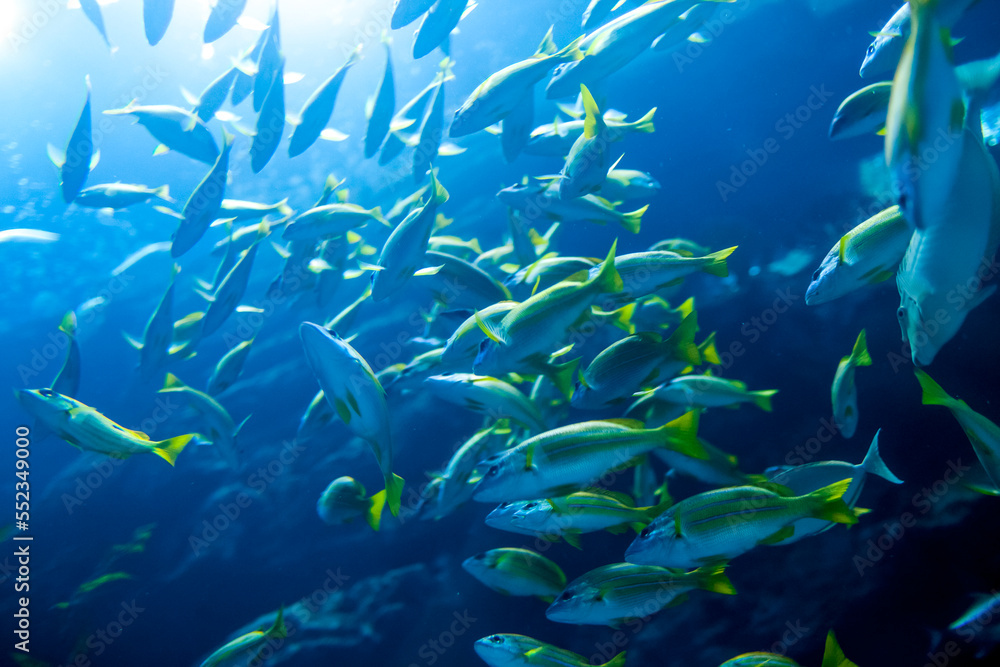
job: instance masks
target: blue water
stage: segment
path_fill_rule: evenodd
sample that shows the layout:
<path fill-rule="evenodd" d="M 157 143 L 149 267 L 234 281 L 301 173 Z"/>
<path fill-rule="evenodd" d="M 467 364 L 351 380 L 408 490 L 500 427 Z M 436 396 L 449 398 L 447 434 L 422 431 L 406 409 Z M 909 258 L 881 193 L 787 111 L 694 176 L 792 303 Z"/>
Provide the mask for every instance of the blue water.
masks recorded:
<path fill-rule="evenodd" d="M 614 148 L 624 167 L 648 171 L 662 183 L 637 234 L 581 222 L 566 223 L 556 247 L 560 254 L 603 257 L 615 238 L 619 254 L 644 250 L 662 238 L 685 237 L 716 250 L 736 245 L 727 279 L 692 276 L 677 296 L 695 295 L 702 335 L 716 330 L 725 375 L 755 388 L 778 388 L 773 411 L 712 409 L 702 417 L 700 436 L 736 456 L 747 473 L 809 457 L 859 462 L 879 427 L 882 454 L 904 486 L 870 478 L 860 504 L 872 510 L 851 530 L 838 528 L 788 547 L 756 549 L 729 566 L 738 596 L 694 593 L 690 602 L 621 629 L 551 623 L 536 599 L 499 596 L 461 570 L 463 558 L 502 545 L 542 549 L 573 579 L 598 565 L 622 561 L 629 535 L 584 535 L 582 551 L 495 530 L 482 522 L 490 506 L 472 501 L 439 522 L 385 516 L 378 534 L 362 523 L 328 527 L 317 516 L 314 503 L 332 478 L 351 474 L 374 493 L 382 481 L 368 448 L 337 420 L 309 442 L 294 441 L 300 416 L 318 389 L 296 332 L 301 321 L 323 322 L 355 299 L 368 276 L 346 281 L 328 304 L 318 308 L 310 294 L 273 307 L 263 297 L 283 262 L 267 240 L 261 245 L 242 304 L 268 306 L 264 315 L 236 314 L 197 347 L 197 356 L 167 369 L 192 387 L 203 388 L 217 360 L 251 330 L 257 335 L 241 379 L 219 399 L 237 422 L 251 415 L 239 438 L 246 464 L 238 473 L 217 464 L 210 446 L 188 446 L 172 469 L 157 457 L 137 456 L 122 462 L 78 450 L 51 436 L 31 445 L 30 656 L 48 665 L 192 665 L 281 605 L 318 609 L 309 624 L 289 615 L 290 636 L 265 664 L 480 665 L 473 641 L 498 632 L 530 635 L 600 662 L 627 648 L 629 665 L 713 666 L 742 652 L 777 649 L 805 665 L 819 665 L 828 628 L 857 665 L 932 665 L 953 641 L 947 665 L 1000 664 L 987 627 L 970 642 L 945 630 L 980 593 L 1000 587 L 997 500 L 969 493 L 945 473 L 961 465 L 982 476 L 967 438 L 947 410 L 924 406 L 894 317 L 899 298 L 892 280 L 823 306 L 807 307 L 803 299 L 811 272 L 838 236 L 886 203 L 859 177 L 860 165 L 882 155 L 879 137 L 829 142 L 828 125 L 840 100 L 866 83 L 856 73 L 871 36 L 897 9 L 891 2 L 749 2 L 735 4 L 732 21 L 684 61 L 650 50 L 608 79 L 602 93 L 610 105 L 636 119 L 655 105 L 655 134 L 629 136 Z M 40 0 L 10 0 L 0 11 L 7 34 L 0 44 L 0 226 L 60 233 L 58 243 L 0 243 L 0 387 L 47 387 L 64 360 L 57 325 L 68 310 L 77 310 L 83 373 L 77 398 L 128 428 L 144 428 L 155 440 L 200 429 L 199 418 L 157 394 L 164 373 L 140 381 L 136 354 L 121 334 L 140 336 L 170 277 L 170 257 L 156 252 L 115 278 L 110 271 L 149 242 L 168 241 L 176 223 L 146 203 L 109 215 L 63 203 L 46 144 L 64 148 L 79 116 L 90 75 L 99 163 L 87 181 L 168 184 L 179 208 L 209 168 L 176 152 L 153 157 L 156 140 L 128 117 L 101 115 L 130 101 L 188 107 L 180 87 L 197 94 L 258 37 L 256 32 L 237 26 L 206 53 L 200 41 L 208 3 L 180 0 L 164 40 L 151 48 L 143 36 L 141 2 L 111 2 L 102 9 L 114 54 L 80 10 Z M 379 39 L 392 3 L 374 0 L 286 1 L 281 6 L 281 41 L 287 69 L 305 76 L 286 86 L 286 109 L 292 114 L 359 42 L 364 57 L 346 76 L 329 125 L 350 136 L 338 144 L 320 140 L 298 158 L 288 159 L 286 139 L 259 175 L 250 171 L 248 137 L 237 134 L 226 196 L 264 202 L 286 198 L 297 212 L 313 206 L 329 173 L 345 179 L 351 202 L 387 209 L 415 189 L 409 150 L 384 167 L 363 158 L 364 106 L 381 76 L 385 60 Z M 577 37 L 584 0 L 481 1 L 449 39 L 455 78 L 445 84 L 445 119 L 491 73 L 533 53 L 551 22 L 559 47 Z M 454 141 L 467 151 L 435 161 L 451 198 L 439 211 L 455 221 L 442 233 L 477 238 L 485 251 L 503 242 L 508 217 L 495 192 L 529 176 L 556 173 L 562 160 L 526 156 L 506 164 L 497 137 L 481 132 Z M 482 418 L 418 391 L 388 396 L 398 471 L 406 480 L 405 507 L 431 472 L 441 470 L 456 447 L 482 425 Z M 974 312 L 929 369 L 939 383 L 995 422 L 1000 316 L 992 299 Z M 432 305 L 425 293 L 405 292 L 383 303 L 365 303 L 347 336 L 377 370 L 427 350 L 394 342 L 424 335 L 415 313 Z M 852 440 L 824 436 L 834 369 L 864 327 L 875 365 L 858 371 L 860 423 Z M 194 279 L 212 279 L 220 258 L 208 252 L 226 233 L 216 226 L 181 260 L 173 311 L 175 319 L 206 307 Z M 1000 45 L 1000 7 L 981 0 L 955 28 L 959 63 L 992 56 Z M 412 26 L 392 32 L 397 109 L 432 81 L 443 53 L 412 61 Z M 14 499 L 14 429 L 33 422 L 9 393 L 2 393 L 3 498 Z M 6 539 L 2 552 L 4 640 L 0 662 L 14 665 L 14 621 L 14 541 Z M 736 190 L 722 197 L 718 186 L 771 139 L 777 147 Z M 811 257 L 789 277 L 767 268 L 797 248 Z M 557 110 L 537 86 L 535 124 L 550 123 Z M 132 575 L 80 595 L 78 586 L 112 571 Z M 677 478 L 670 487 L 676 499 L 708 489 L 697 482 Z M 133 554 L 113 549 L 150 524 L 150 536 Z M 250 0 L 245 14 L 266 22 L 272 3 Z M 256 114 L 247 100 L 231 111 L 251 128 Z M 366 241 L 380 248 L 386 232 L 365 229 Z M 570 411 L 568 423 L 593 418 L 595 413 Z M 220 141 L 221 122 L 208 126 Z"/>

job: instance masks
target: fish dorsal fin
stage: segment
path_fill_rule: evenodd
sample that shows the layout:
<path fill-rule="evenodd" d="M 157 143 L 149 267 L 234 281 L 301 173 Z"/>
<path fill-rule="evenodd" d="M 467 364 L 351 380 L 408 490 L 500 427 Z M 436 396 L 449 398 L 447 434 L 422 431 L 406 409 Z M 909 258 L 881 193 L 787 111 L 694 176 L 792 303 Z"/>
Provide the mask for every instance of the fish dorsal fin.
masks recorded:
<path fill-rule="evenodd" d="M 499 344 L 504 343 L 498 332 L 493 330 L 487 322 L 482 317 L 477 310 L 473 315 L 476 323 L 484 334 L 493 342 Z"/>
<path fill-rule="evenodd" d="M 553 26 L 550 26 L 548 30 L 534 55 L 535 58 L 540 58 L 557 52 L 557 47 L 553 40 Z"/>
<path fill-rule="evenodd" d="M 581 93 L 584 107 L 586 114 L 584 124 L 584 136 L 588 139 L 594 138 L 597 135 L 599 122 L 600 116 L 600 112 L 596 103 L 588 88 L 583 84 L 581 84 Z"/>

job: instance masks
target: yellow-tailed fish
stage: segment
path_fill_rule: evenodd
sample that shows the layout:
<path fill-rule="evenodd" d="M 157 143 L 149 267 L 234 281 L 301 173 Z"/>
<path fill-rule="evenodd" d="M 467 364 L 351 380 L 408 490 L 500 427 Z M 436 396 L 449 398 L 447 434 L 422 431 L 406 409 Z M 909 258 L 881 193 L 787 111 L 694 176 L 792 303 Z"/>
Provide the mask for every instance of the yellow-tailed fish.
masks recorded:
<path fill-rule="evenodd" d="M 375 94 L 368 102 L 365 107 L 367 122 L 364 143 L 364 155 L 366 159 L 372 157 L 377 153 L 389 131 L 391 122 L 395 109 L 395 93 L 394 78 L 391 57 L 391 39 L 385 30 L 382 35 L 382 41 L 386 55 L 386 67 Z"/>
<path fill-rule="evenodd" d="M 524 394 L 511 384 L 493 377 L 464 373 L 450 373 L 452 374 L 431 376 L 424 380 L 424 385 L 431 394 L 450 403 L 481 413 L 494 420 L 511 419 L 533 432 L 539 433 L 545 431 L 547 427 L 538 409 Z"/>
<path fill-rule="evenodd" d="M 800 519 L 810 517 L 838 523 L 853 524 L 859 520 L 842 498 L 851 483 L 851 479 L 845 479 L 803 496 L 783 496 L 771 490 L 752 486 L 735 487 L 702 493 L 680 501 L 648 525 L 632 543 L 625 554 L 625 560 L 630 563 L 682 568 L 700 567 L 706 564 L 728 561 L 760 545 L 780 541 L 794 534 L 793 524 Z"/>
<path fill-rule="evenodd" d="M 290 216 L 293 212 L 288 205 L 288 199 L 284 198 L 280 201 L 272 204 L 230 199 L 223 199 L 220 208 L 219 215 L 223 218 L 232 218 L 234 223 L 260 218 L 269 213 L 276 213 L 284 217 Z M 252 226 L 244 229 L 256 231 L 256 227 Z"/>
<path fill-rule="evenodd" d="M 444 470 L 432 479 L 431 485 L 433 489 L 421 507 L 421 518 L 438 520 L 449 514 L 462 504 L 471 499 L 479 477 L 477 470 L 479 463 L 504 447 L 506 438 L 511 432 L 505 421 L 498 421 L 489 427 L 478 431 L 461 445 L 452 456 Z"/>
<path fill-rule="evenodd" d="M 207 336 L 219 329 L 237 308 L 245 293 L 249 280 L 250 273 L 260 243 L 267 237 L 269 230 L 267 223 L 263 221 L 259 225 L 257 237 L 250 247 L 246 250 L 215 288 L 213 294 L 202 294 L 209 302 L 201 326 L 201 336 Z"/>
<path fill-rule="evenodd" d="M 24 409 L 60 438 L 81 449 L 105 454 L 114 458 L 124 459 L 134 454 L 151 453 L 158 455 L 173 466 L 180 453 L 196 434 L 187 434 L 160 441 L 152 441 L 145 433 L 125 428 L 109 419 L 95 409 L 67 396 L 62 395 L 49 389 L 16 390 L 16 396 Z"/>
<path fill-rule="evenodd" d="M 161 142 L 154 154 L 161 154 L 171 149 L 206 164 L 215 164 L 220 153 L 212 134 L 204 122 L 192 113 L 176 106 L 164 105 L 137 105 L 134 100 L 123 108 L 103 111 L 109 115 L 133 115 L 138 123 L 144 126 L 155 139 Z"/>
<path fill-rule="evenodd" d="M 224 665 L 245 661 L 247 665 L 260 663 L 260 656 L 265 648 L 272 642 L 282 640 L 288 636 L 288 632 L 283 620 L 283 609 L 279 608 L 274 622 L 268 629 L 252 631 L 234 639 L 215 651 L 202 662 L 200 667 L 220 667 Z"/>
<path fill-rule="evenodd" d="M 912 237 L 912 230 L 906 221 L 898 205 L 893 205 L 866 220 L 843 236 L 829 251 L 817 270 L 813 274 L 805 295 L 806 305 L 816 305 L 829 302 L 864 286 L 886 280 L 894 275 Z"/>
<path fill-rule="evenodd" d="M 618 627 L 631 619 L 644 619 L 665 608 L 685 602 L 689 591 L 699 590 L 729 595 L 737 594 L 722 566 L 711 566 L 683 573 L 657 566 L 626 563 L 615 563 L 596 568 L 570 582 L 546 611 L 546 617 L 554 622 L 582 625 L 603 625 Z"/>
<path fill-rule="evenodd" d="M 883 133 L 885 127 L 892 85 L 889 81 L 869 85 L 851 94 L 839 106 L 831 122 L 828 135 L 832 139 L 839 139 Z"/>
<path fill-rule="evenodd" d="M 845 438 L 852 437 L 856 429 L 858 421 L 857 392 L 855 381 L 855 368 L 862 366 L 869 366 L 873 364 L 867 349 L 866 340 L 866 332 L 863 328 L 857 338 L 851 353 L 841 359 L 836 370 L 831 390 L 831 396 L 834 421 L 837 425 L 841 435 Z"/>
<path fill-rule="evenodd" d="M 643 214 L 647 211 L 648 205 L 635 210 L 626 212 L 617 210 L 612 203 L 601 197 L 591 194 L 565 201 L 559 197 L 558 188 L 553 186 L 554 180 L 547 184 L 537 182 L 517 184 L 504 189 L 497 193 L 498 199 L 504 204 L 530 217 L 542 215 L 549 219 L 570 221 L 579 220 L 594 222 L 598 224 L 617 223 L 631 233 L 639 233 Z"/>
<path fill-rule="evenodd" d="M 764 652 L 752 652 L 735 657 L 721 664 L 720 667 L 801 667 L 796 661 L 784 655 Z M 832 629 L 827 635 L 821 667 L 859 667 L 853 662 L 848 660 L 837 642 Z"/>
<path fill-rule="evenodd" d="M 491 667 L 512 667 L 516 666 L 547 667 L 588 667 L 593 664 L 589 658 L 554 646 L 527 636 L 514 634 L 495 634 L 475 641 L 474 648 L 476 654 Z M 607 662 L 595 667 L 625 667 L 626 652 L 622 651 Z"/>
<path fill-rule="evenodd" d="M 584 119 L 560 121 L 535 127 L 523 149 L 526 154 L 541 156 L 564 158 L 574 143 L 583 132 L 585 124 Z M 604 113 L 604 123 L 614 133 L 624 135 L 630 133 L 651 133 L 655 131 L 654 118 L 657 107 L 653 107 L 636 121 L 625 121 L 625 115 L 610 109 Z"/>
<path fill-rule="evenodd" d="M 164 384 L 159 393 L 173 394 L 183 398 L 202 418 L 208 427 L 206 435 L 231 467 L 239 468 L 242 462 L 237 441 L 238 434 L 250 418 L 249 414 L 238 426 L 224 407 L 209 395 L 186 385 L 173 374 L 168 372 L 165 377 Z"/>
<path fill-rule="evenodd" d="M 605 181 L 600 187 L 600 195 L 610 201 L 622 201 L 630 199 L 649 197 L 655 195 L 661 188 L 659 181 L 649 173 L 637 170 L 627 169 L 611 169 L 607 174 Z"/>
<path fill-rule="evenodd" d="M 223 392 L 237 380 L 242 372 L 245 361 L 249 353 L 254 340 L 253 337 L 236 345 L 223 356 L 216 365 L 206 385 L 206 393 L 216 395 Z"/>
<path fill-rule="evenodd" d="M 778 390 L 749 390 L 743 382 L 714 376 L 709 372 L 703 375 L 688 375 L 675 378 L 668 383 L 652 390 L 658 399 L 691 408 L 700 408 L 732 406 L 742 403 L 752 403 L 764 411 L 772 411 L 771 400 Z"/>
<path fill-rule="evenodd" d="M 922 400 L 923 405 L 940 405 L 948 408 L 964 430 L 972 446 L 995 488 L 1000 489 L 1000 427 L 984 416 L 972 410 L 965 401 L 951 397 L 924 371 L 915 368 L 915 373 L 923 391 Z"/>
<path fill-rule="evenodd" d="M 340 67 L 316 89 L 304 103 L 290 137 L 288 151 L 289 157 L 294 157 L 302 153 L 317 140 L 331 118 L 340 88 L 347 71 L 360 60 L 360 44 L 349 55 L 345 63 Z"/>
<path fill-rule="evenodd" d="M 172 237 L 171 256 L 175 258 L 187 253 L 202 237 L 219 214 L 222 200 L 224 199 L 233 137 L 224 131 L 224 146 L 213 166 L 189 197 L 182 211 L 182 220 Z"/>
<path fill-rule="evenodd" d="M 61 153 L 50 145 L 49 156 L 61 173 L 61 193 L 64 201 L 68 204 L 74 201 L 81 191 L 92 168 L 92 164 L 95 154 L 92 136 L 91 103 L 91 84 L 89 74 L 86 78 L 87 95 L 85 104 L 69 141 L 65 152 Z"/>
<path fill-rule="evenodd" d="M 146 202 L 154 196 L 168 202 L 173 202 L 169 195 L 169 186 L 165 185 L 154 188 L 149 188 L 143 185 L 116 182 L 91 186 L 80 191 L 74 201 L 78 205 L 90 208 L 103 208 L 122 209 L 140 203 Z"/>
<path fill-rule="evenodd" d="M 911 8 L 909 2 L 904 2 L 883 27 L 880 31 L 870 33 L 874 40 L 868 47 L 859 72 L 861 77 L 871 76 L 890 71 L 897 67 L 911 32 Z M 975 0 L 939 0 L 939 19 L 943 27 L 953 26 Z M 951 39 L 953 44 L 960 40 Z"/>
<path fill-rule="evenodd" d="M 724 277 L 729 275 L 727 259 L 738 247 L 734 246 L 699 257 L 684 257 L 670 251 L 649 251 L 622 255 L 615 260 L 615 266 L 623 281 L 625 293 L 633 300 L 653 293 L 662 288 L 678 284 L 687 276 L 697 272 L 702 272 L 713 276 Z"/>
<path fill-rule="evenodd" d="M 126 341 L 140 353 L 140 359 L 137 368 L 141 377 L 145 380 L 151 379 L 156 371 L 160 369 L 167 361 L 170 355 L 170 349 L 174 334 L 174 322 L 172 318 L 173 299 L 175 280 L 181 268 L 175 263 L 172 270 L 169 284 L 156 309 L 147 322 L 141 341 L 125 334 Z"/>
<path fill-rule="evenodd" d="M 559 199 L 568 200 L 598 191 L 605 181 L 609 170 L 609 151 L 608 144 L 620 138 L 622 134 L 609 132 L 597 103 L 586 86 L 581 84 L 581 95 L 585 111 L 584 131 L 575 141 L 568 154 L 558 181 Z"/>
<path fill-rule="evenodd" d="M 657 429 L 644 429 L 641 421 L 616 419 L 582 422 L 557 428 L 532 437 L 515 447 L 483 462 L 489 465 L 477 487 L 473 499 L 480 502 L 495 502 L 541 498 L 568 494 L 578 490 L 609 472 L 624 470 L 638 463 L 646 454 L 658 448 L 669 448 L 695 457 L 706 456 L 696 438 L 698 423 L 697 413 L 691 412 Z"/>
<path fill-rule="evenodd" d="M 345 203 L 335 203 L 315 207 L 304 212 L 289 222 L 281 234 L 284 240 L 315 240 L 327 237 L 343 235 L 350 230 L 365 226 L 372 221 L 388 226 L 389 224 L 382 215 L 380 207 L 365 209 L 357 204 Z"/>
<path fill-rule="evenodd" d="M 317 502 L 317 513 L 324 522 L 331 525 L 349 523 L 362 516 L 373 530 L 378 531 L 380 527 L 381 515 L 385 502 L 385 489 L 368 498 L 364 486 L 349 476 L 343 476 L 332 481 L 326 488 Z"/>
<path fill-rule="evenodd" d="M 517 596 L 534 596 L 550 603 L 566 586 L 566 576 L 558 565 L 549 559 L 529 549 L 517 548 L 498 548 L 477 554 L 464 560 L 462 564 L 463 569 L 486 586 L 504 595 Z"/>
<path fill-rule="evenodd" d="M 383 388 L 365 359 L 351 346 L 336 334 L 314 323 L 302 322 L 299 331 L 309 365 L 317 379 L 326 399 L 351 431 L 369 443 L 384 477 L 388 505 L 393 515 L 398 515 L 404 479 L 392 473 L 393 454 L 390 421 Z"/>

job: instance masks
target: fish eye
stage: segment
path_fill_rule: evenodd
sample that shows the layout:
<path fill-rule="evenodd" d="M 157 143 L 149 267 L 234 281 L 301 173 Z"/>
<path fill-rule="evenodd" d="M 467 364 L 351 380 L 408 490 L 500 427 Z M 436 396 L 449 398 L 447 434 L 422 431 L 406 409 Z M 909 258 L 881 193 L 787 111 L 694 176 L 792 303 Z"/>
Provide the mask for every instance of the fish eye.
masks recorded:
<path fill-rule="evenodd" d="M 504 641 L 502 637 L 498 635 L 493 635 L 488 638 L 488 641 L 494 644 L 502 644 Z"/>
<path fill-rule="evenodd" d="M 531 502 L 527 504 L 521 509 L 532 509 L 538 505 L 538 503 L 536 502 Z"/>
<path fill-rule="evenodd" d="M 50 389 L 47 388 L 39 390 L 39 394 L 43 397 L 49 398 L 50 397 L 54 396 L 54 392 Z"/>
<path fill-rule="evenodd" d="M 639 537 L 642 538 L 649 538 L 652 534 L 653 530 L 651 526 L 647 526 L 640 532 Z"/>
<path fill-rule="evenodd" d="M 905 308 L 901 306 L 897 309 L 897 318 L 901 320 L 905 318 L 906 314 Z"/>
<path fill-rule="evenodd" d="M 869 46 L 867 50 L 867 54 L 868 56 L 872 56 L 875 52 L 875 45 L 874 43 Z"/>
<path fill-rule="evenodd" d="M 510 501 L 506 501 L 501 503 L 498 507 L 498 509 L 505 509 L 511 506 L 512 503 Z"/>
<path fill-rule="evenodd" d="M 499 472 L 499 465 L 493 465 L 488 469 L 487 474 L 486 472 L 487 477 L 496 477 Z"/>
<path fill-rule="evenodd" d="M 821 274 L 821 269 L 817 269 L 812 276 L 812 281 L 815 281 L 814 282 L 818 280 Z"/>
<path fill-rule="evenodd" d="M 472 558 L 475 560 L 483 560 L 487 557 L 485 552 L 482 552 L 477 554 Z"/>
<path fill-rule="evenodd" d="M 567 589 L 558 596 L 557 601 L 566 601 L 571 599 L 575 596 L 575 592 L 571 589 Z"/>

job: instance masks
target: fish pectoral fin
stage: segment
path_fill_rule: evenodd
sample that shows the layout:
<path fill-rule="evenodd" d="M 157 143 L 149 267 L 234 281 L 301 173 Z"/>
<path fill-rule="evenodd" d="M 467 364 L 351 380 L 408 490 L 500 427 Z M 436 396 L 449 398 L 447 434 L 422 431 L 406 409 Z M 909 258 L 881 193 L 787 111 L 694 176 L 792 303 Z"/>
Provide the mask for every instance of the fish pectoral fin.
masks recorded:
<path fill-rule="evenodd" d="M 341 419 L 345 424 L 349 424 L 351 419 L 351 413 L 346 403 L 340 399 L 334 398 L 334 408 Z"/>
<path fill-rule="evenodd" d="M 791 524 L 784 527 L 775 533 L 759 541 L 757 545 L 774 545 L 794 536 L 794 525 Z"/>

